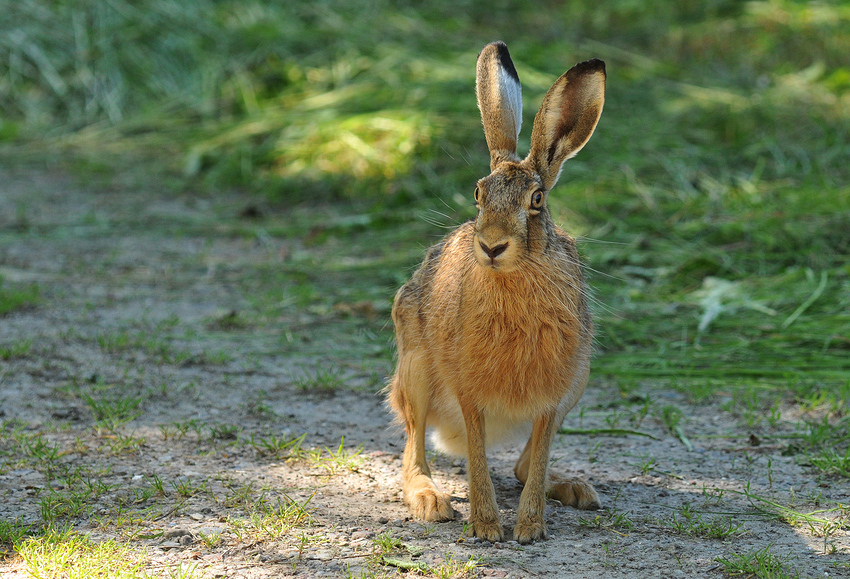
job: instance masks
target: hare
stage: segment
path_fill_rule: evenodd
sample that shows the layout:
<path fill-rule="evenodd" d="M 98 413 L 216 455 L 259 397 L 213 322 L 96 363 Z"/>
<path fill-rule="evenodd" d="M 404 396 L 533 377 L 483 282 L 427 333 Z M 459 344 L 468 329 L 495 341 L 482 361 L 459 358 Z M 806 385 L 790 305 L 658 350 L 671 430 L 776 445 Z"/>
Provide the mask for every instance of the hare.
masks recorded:
<path fill-rule="evenodd" d="M 490 156 L 491 173 L 478 181 L 473 195 L 479 213 L 429 249 L 421 266 L 396 294 L 392 311 L 398 343 L 398 364 L 388 387 L 388 402 L 407 432 L 402 471 L 404 500 L 413 516 L 428 521 L 445 521 L 455 517 L 449 498 L 433 483 L 425 452 L 425 426 L 435 428 L 435 444 L 440 450 L 468 458 L 470 516 L 468 533 L 492 542 L 504 539 L 486 456 L 486 447 L 531 433 L 513 472 L 523 485 L 513 538 L 523 544 L 548 537 L 544 515 L 546 494 L 567 505 L 590 510 L 600 508 L 598 495 L 589 483 L 547 473 L 550 444 L 563 419 L 582 395 L 588 379 L 593 326 L 575 240 L 554 224 L 547 206 L 547 195 L 557 181 L 564 161 L 577 153 L 591 137 L 603 108 L 606 73 L 604 62 L 595 59 L 579 63 L 559 78 L 548 91 L 534 120 L 529 156 L 521 160 L 516 153 L 521 121 L 521 85 L 505 43 L 497 42 L 485 46 L 477 60 L 476 94 Z"/>

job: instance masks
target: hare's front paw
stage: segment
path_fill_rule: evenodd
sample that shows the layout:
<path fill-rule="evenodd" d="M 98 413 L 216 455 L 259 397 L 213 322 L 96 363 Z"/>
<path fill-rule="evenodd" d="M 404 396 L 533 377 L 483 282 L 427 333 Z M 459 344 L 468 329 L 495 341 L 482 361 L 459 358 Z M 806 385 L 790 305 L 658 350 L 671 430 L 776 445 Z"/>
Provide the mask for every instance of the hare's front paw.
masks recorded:
<path fill-rule="evenodd" d="M 545 521 L 529 521 L 518 521 L 514 529 L 514 540 L 521 544 L 528 544 L 534 541 L 539 540 L 548 539 L 548 534 Z"/>
<path fill-rule="evenodd" d="M 594 489 L 589 483 L 576 479 L 560 480 L 553 483 L 548 494 L 550 498 L 554 498 L 566 506 L 571 506 L 583 510 L 595 510 L 601 508 L 601 503 L 598 495 Z"/>
<path fill-rule="evenodd" d="M 414 517 L 431 522 L 440 522 L 454 519 L 454 513 L 448 496 L 438 491 L 434 488 L 422 488 L 410 494 L 407 498 L 408 507 L 410 512 Z"/>
<path fill-rule="evenodd" d="M 494 542 L 502 541 L 504 538 L 504 531 L 499 521 L 486 521 L 480 520 L 478 521 L 470 521 L 469 527 L 467 533 L 469 536 L 476 537 L 489 541 Z"/>

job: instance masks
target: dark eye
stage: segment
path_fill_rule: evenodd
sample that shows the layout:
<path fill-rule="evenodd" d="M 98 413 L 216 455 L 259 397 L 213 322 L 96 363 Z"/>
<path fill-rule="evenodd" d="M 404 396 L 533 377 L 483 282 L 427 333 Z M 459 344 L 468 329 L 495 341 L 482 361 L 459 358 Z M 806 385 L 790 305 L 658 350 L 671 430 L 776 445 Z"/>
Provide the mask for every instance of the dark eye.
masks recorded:
<path fill-rule="evenodd" d="M 540 209 L 543 204 L 543 192 L 538 190 L 532 195 L 531 206 L 532 209 Z"/>
<path fill-rule="evenodd" d="M 477 186 L 474 191 L 474 200 L 477 204 L 479 200 L 479 189 Z"/>

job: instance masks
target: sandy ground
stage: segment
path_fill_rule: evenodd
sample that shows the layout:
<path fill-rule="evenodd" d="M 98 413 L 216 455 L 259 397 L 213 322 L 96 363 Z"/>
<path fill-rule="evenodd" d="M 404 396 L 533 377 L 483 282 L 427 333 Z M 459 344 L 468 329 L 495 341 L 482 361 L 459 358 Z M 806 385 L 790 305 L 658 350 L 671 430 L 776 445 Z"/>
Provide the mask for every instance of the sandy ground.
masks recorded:
<path fill-rule="evenodd" d="M 345 358 L 346 335 L 322 336 L 300 350 L 280 346 L 292 338 L 285 325 L 310 333 L 292 307 L 278 321 L 231 332 L 213 327 L 232 311 L 250 313 L 256 305 L 237 282 L 255 267 L 281 259 L 298 240 L 271 238 L 263 242 L 223 233 L 216 225 L 224 215 L 233 221 L 250 200 L 231 193 L 215 199 L 172 198 L 154 191 L 92 190 L 56 173 L 21 171 L 0 174 L 0 272 L 7 285 L 38 283 L 40 304 L 0 317 L 0 348 L 31 340 L 28 352 L 0 361 L 0 421 L 6 421 L 7 451 L 12 424 L 63 449 L 59 462 L 92 469 L 112 489 L 93 500 L 89 512 L 61 521 L 99 541 L 115 538 L 146 554 L 149 574 L 163 574 L 182 562 L 194 565 L 196 577 L 339 577 L 422 573 L 376 562 L 374 539 L 388 532 L 410 547 L 394 557 L 444 569 L 475 556 L 477 576 L 602 578 L 722 577 L 723 566 L 717 559 L 768 547 L 791 577 L 850 577 L 850 537 L 847 527 L 826 533 L 823 526 L 795 523 L 766 500 L 803 513 L 833 508 L 820 516 L 837 521 L 850 502 L 850 482 L 820 477 L 783 452 L 799 417 L 788 407 L 777 424 L 748 427 L 723 398 L 694 406 L 683 394 L 643 384 L 625 401 L 614 384 L 596 376 L 565 428 L 630 428 L 653 435 L 559 435 L 552 452 L 553 468 L 589 479 L 600 493 L 605 511 L 579 512 L 552 501 L 546 506 L 550 539 L 526 547 L 509 540 L 495 545 L 461 537 L 468 509 L 464 462 L 433 454 L 435 480 L 453 496 L 455 521 L 429 525 L 409 518 L 400 497 L 401 433 L 392 425 L 375 382 L 375 371 L 387 373 L 389 361 L 365 364 L 362 355 Z M 0 520 L 40 523 L 39 500 L 63 487 L 31 463 L 4 463 L 0 454 Z M 144 441 L 126 450 L 110 448 L 111 435 L 93 427 L 95 417 L 80 392 L 97 392 L 143 397 L 140 415 L 118 431 Z M 286 498 L 306 504 L 312 521 L 280 534 L 238 533 L 256 503 Z M 287 460 L 261 453 L 249 437 L 293 437 L 304 433 L 303 448 L 337 450 L 344 436 L 344 451 L 360 453 L 354 460 Z M 512 529 L 521 488 L 511 473 L 519 448 L 504 448 L 489 454 L 503 524 Z M 345 385 L 330 392 L 304 391 L 298 378 L 314 368 L 337 368 Z M 692 451 L 667 431 L 655 411 L 666 404 L 681 408 Z M 121 509 L 122 500 L 157 477 L 169 492 Z M 23 559 L 10 553 L 0 560 L 0 576 L 11 579 L 28 576 Z M 739 530 L 718 539 L 694 523 L 687 532 L 689 512 L 693 522 L 729 522 Z M 317 314 L 326 334 L 354 326 L 334 323 L 338 313 Z M 206 483 L 205 491 L 184 498 L 176 490 L 180 482 Z M 654 405 L 642 423 L 635 418 L 647 394 Z M 132 525 L 120 515 L 133 510 L 145 513 Z M 180 436 L 174 423 L 195 425 Z M 216 545 L 202 538 L 221 535 Z"/>

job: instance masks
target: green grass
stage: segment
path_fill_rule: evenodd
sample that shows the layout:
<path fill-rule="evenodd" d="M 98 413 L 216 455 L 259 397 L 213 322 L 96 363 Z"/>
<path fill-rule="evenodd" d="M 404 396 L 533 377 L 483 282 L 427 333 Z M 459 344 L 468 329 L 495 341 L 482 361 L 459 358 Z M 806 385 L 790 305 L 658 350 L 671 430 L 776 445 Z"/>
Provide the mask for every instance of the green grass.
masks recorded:
<path fill-rule="evenodd" d="M 0 346 L 0 359 L 6 361 L 17 358 L 25 357 L 29 352 L 32 345 L 32 340 L 23 340 L 8 346 Z"/>
<path fill-rule="evenodd" d="M 65 576 L 70 579 L 96 576 L 108 573 L 112 577 L 141 577 L 143 564 L 138 557 L 129 547 L 120 545 L 111 539 L 97 544 L 85 535 L 76 534 L 68 530 L 39 537 L 29 538 L 16 546 L 16 550 L 25 562 L 28 573 L 35 577 Z"/>
<path fill-rule="evenodd" d="M 799 577 L 799 573 L 788 565 L 788 558 L 783 558 L 771 552 L 770 546 L 764 548 L 751 551 L 747 553 L 740 553 L 734 552 L 727 556 L 717 558 L 716 561 L 721 564 L 725 573 L 729 576 L 757 577 L 761 579 L 790 579 Z"/>
<path fill-rule="evenodd" d="M 18 520 L 12 521 L 3 519 L 0 523 L 0 561 L 7 557 L 13 547 L 26 537 L 35 533 L 31 530 L 33 525 L 26 525 Z"/>
<path fill-rule="evenodd" d="M 23 286 L 19 284 L 8 286 L 5 283 L 2 275 L 0 275 L 0 317 L 4 315 L 33 306 L 39 302 L 39 289 L 38 285 L 34 284 Z"/>
<path fill-rule="evenodd" d="M 294 383 L 297 388 L 305 392 L 313 392 L 323 394 L 332 394 L 344 386 L 345 382 L 341 369 L 335 368 L 329 369 L 320 367 L 313 372 L 305 369 L 304 371 L 305 375 L 294 379 Z"/>

